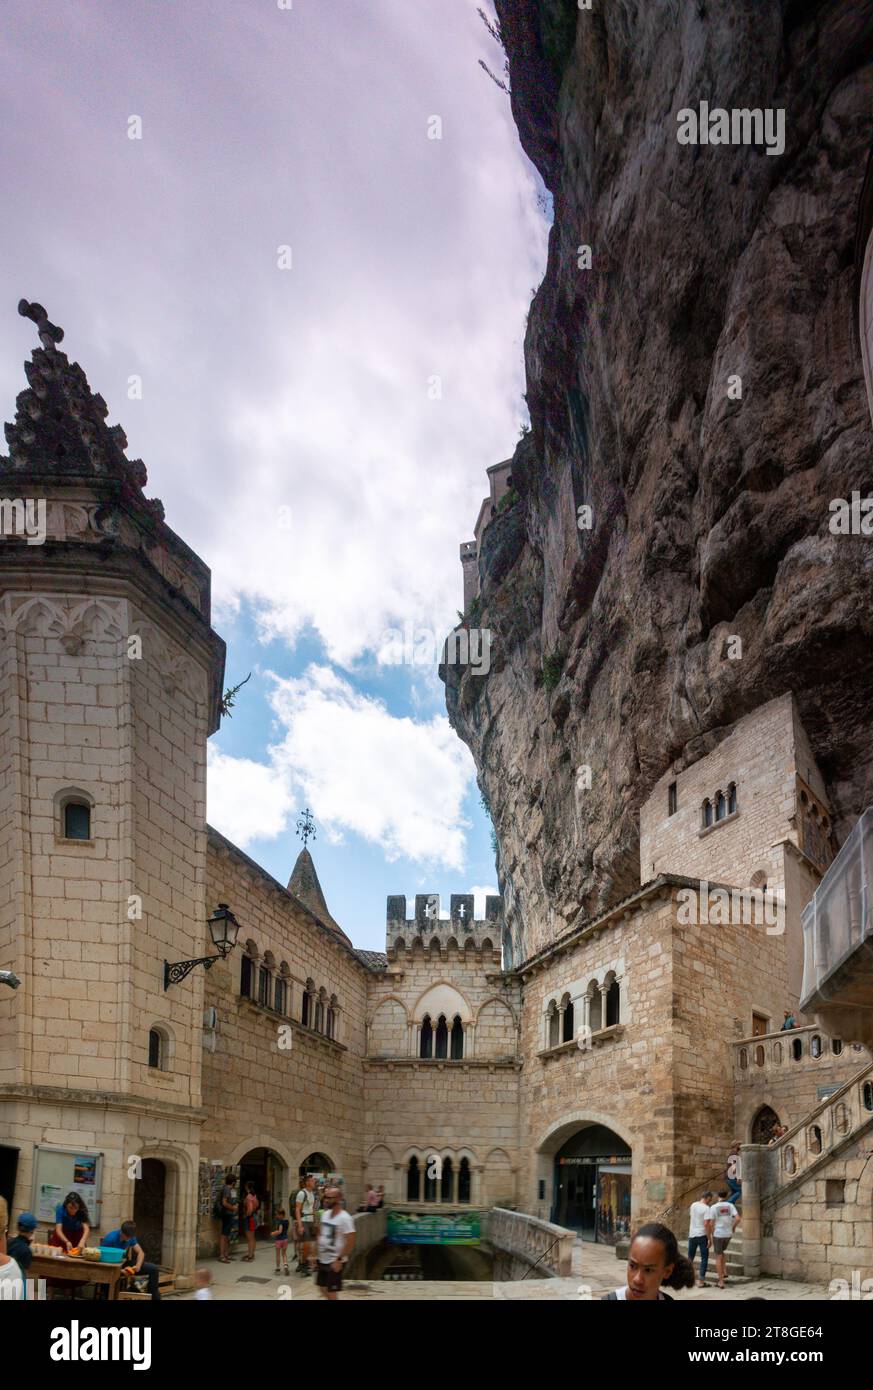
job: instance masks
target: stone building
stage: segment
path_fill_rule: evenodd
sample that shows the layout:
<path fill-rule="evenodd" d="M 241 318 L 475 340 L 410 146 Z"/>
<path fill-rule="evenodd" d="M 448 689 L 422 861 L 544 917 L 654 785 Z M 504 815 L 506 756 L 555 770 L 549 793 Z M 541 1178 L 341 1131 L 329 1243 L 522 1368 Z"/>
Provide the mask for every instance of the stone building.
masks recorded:
<path fill-rule="evenodd" d="M 873 1116 L 870 1055 L 831 1018 L 779 1033 L 783 1011 L 801 1002 L 804 926 L 824 942 L 826 882 L 843 872 L 835 834 L 825 786 L 792 695 L 771 699 L 675 764 L 656 782 L 640 813 L 639 888 L 597 915 L 583 912 L 550 939 L 509 930 L 501 898 L 490 897 L 479 920 L 470 895 L 453 895 L 444 918 L 438 894 L 388 898 L 385 953 L 357 949 L 331 914 L 305 846 L 284 886 L 205 822 L 206 739 L 219 725 L 225 646 L 210 626 L 209 573 L 144 495 L 145 468 L 125 457 L 123 436 L 34 305 L 41 332 L 0 467 L 4 519 L 24 516 L 15 502 L 44 504 L 44 543 L 8 533 L 0 550 L 0 796 L 0 967 L 18 974 L 21 988 L 0 993 L 0 1188 L 14 1212 L 32 1206 L 47 1223 L 55 1201 L 75 1184 L 87 1194 L 102 1229 L 134 1215 L 149 1252 L 188 1281 L 196 1256 L 215 1249 L 214 1192 L 226 1167 L 257 1184 L 264 1229 L 307 1170 L 341 1174 L 353 1206 L 369 1183 L 383 1183 L 389 1206 L 401 1213 L 497 1213 L 489 1229 L 507 1231 L 504 1267 L 521 1268 L 525 1247 L 544 1257 L 555 1242 L 549 1222 L 616 1245 L 639 1220 L 659 1216 L 682 1231 L 686 1207 L 703 1183 L 717 1183 L 732 1139 L 746 1143 L 749 1179 L 743 1259 L 750 1268 L 816 1277 L 872 1262 L 865 1148 Z M 236 950 L 170 982 L 166 964 L 214 958 L 207 922 L 218 904 L 228 904 L 241 928 Z M 779 1145 L 764 1147 L 777 1121 L 790 1129 Z"/>

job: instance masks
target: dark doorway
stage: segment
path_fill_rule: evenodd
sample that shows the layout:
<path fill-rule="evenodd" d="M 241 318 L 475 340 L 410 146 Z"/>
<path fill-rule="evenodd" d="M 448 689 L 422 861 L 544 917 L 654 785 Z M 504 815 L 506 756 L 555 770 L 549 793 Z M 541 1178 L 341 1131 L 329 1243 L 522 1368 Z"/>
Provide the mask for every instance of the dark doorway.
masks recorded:
<path fill-rule="evenodd" d="M 600 1125 L 588 1125 L 570 1137 L 555 1156 L 552 1219 L 558 1225 L 578 1230 L 583 1239 L 613 1244 L 630 1230 L 631 1150 L 615 1133 Z"/>
<path fill-rule="evenodd" d="M 4 1197 L 11 1213 L 13 1207 L 18 1163 L 20 1150 L 16 1147 L 0 1145 L 0 1197 Z"/>
<path fill-rule="evenodd" d="M 141 1177 L 135 1186 L 133 1217 L 137 1227 L 137 1237 L 148 1261 L 159 1264 L 162 1260 L 166 1171 L 164 1163 L 158 1159 L 148 1158 L 143 1160 Z"/>
<path fill-rule="evenodd" d="M 770 1107 L 765 1105 L 760 1108 L 752 1121 L 750 1142 L 756 1144 L 768 1144 L 772 1138 L 774 1129 L 779 1123 L 778 1116 Z"/>

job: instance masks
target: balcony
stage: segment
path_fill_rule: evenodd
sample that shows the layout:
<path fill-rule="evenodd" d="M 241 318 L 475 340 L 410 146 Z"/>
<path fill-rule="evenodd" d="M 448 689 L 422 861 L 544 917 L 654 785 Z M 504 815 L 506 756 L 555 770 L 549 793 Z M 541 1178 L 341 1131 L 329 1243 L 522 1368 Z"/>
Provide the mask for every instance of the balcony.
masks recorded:
<path fill-rule="evenodd" d="M 843 1038 L 873 1044 L 873 808 L 868 808 L 859 819 L 802 915 L 804 950 L 804 970 L 801 1005 L 802 1012 L 812 1012 L 825 1028 Z"/>

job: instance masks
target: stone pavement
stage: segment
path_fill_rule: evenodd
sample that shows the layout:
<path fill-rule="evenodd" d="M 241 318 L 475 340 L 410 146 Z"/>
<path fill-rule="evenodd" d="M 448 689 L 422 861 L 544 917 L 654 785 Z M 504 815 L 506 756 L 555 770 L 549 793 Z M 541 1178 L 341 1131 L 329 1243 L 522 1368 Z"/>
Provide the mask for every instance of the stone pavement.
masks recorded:
<path fill-rule="evenodd" d="M 612 1248 L 577 1241 L 573 1250 L 573 1277 L 561 1279 L 529 1279 L 503 1283 L 460 1281 L 349 1281 L 341 1294 L 341 1301 L 436 1301 L 440 1300 L 565 1301 L 594 1298 L 622 1285 L 626 1266 L 616 1258 Z M 212 1259 L 201 1262 L 212 1271 L 214 1298 L 218 1300 L 278 1300 L 283 1286 L 291 1291 L 290 1301 L 322 1299 L 312 1277 L 275 1275 L 273 1245 L 259 1242 L 254 1263 L 246 1264 L 237 1256 L 229 1266 Z M 759 1279 L 730 1281 L 726 1290 L 696 1288 L 670 1293 L 679 1301 L 743 1300 L 758 1296 L 773 1301 L 828 1300 L 827 1286 L 800 1283 L 764 1276 Z M 193 1300 L 192 1291 L 172 1297 Z"/>

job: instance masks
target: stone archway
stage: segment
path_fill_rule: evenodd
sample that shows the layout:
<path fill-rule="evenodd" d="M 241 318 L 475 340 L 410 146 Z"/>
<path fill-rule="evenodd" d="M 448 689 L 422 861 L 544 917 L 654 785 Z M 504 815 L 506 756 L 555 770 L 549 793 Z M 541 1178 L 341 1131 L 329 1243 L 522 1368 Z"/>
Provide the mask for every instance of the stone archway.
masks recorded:
<path fill-rule="evenodd" d="M 570 1114 L 553 1124 L 540 1141 L 537 1150 L 537 1216 L 578 1231 L 583 1239 L 613 1244 L 629 1232 L 635 1222 L 640 1196 L 633 1174 L 642 1171 L 643 1144 L 623 1123 L 599 1112 L 586 1111 Z"/>
<path fill-rule="evenodd" d="M 780 1123 L 778 1115 L 772 1107 L 764 1103 L 758 1108 L 751 1121 L 749 1129 L 750 1136 L 749 1142 L 753 1144 L 769 1144 L 776 1126 Z"/>
<path fill-rule="evenodd" d="M 139 1155 L 142 1160 L 142 1180 L 147 1184 L 142 1193 L 134 1192 L 134 1213 L 145 1211 L 150 1243 L 159 1242 L 161 1264 L 175 1270 L 177 1288 L 191 1288 L 196 1255 L 197 1191 L 195 1160 L 188 1151 L 174 1145 L 158 1143 L 139 1147 Z"/>

